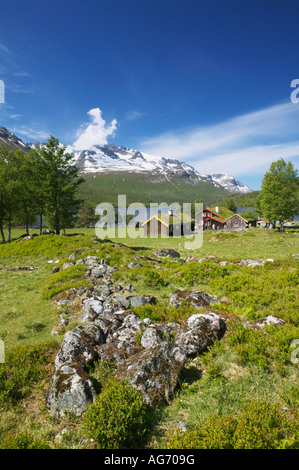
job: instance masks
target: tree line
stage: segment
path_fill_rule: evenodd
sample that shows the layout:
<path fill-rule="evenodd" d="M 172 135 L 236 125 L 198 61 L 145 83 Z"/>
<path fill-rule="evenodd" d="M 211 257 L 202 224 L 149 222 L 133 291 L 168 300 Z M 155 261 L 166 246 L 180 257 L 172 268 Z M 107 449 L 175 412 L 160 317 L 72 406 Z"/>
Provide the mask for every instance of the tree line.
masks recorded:
<path fill-rule="evenodd" d="M 42 146 L 36 146 L 27 153 L 18 150 L 14 152 L 4 146 L 0 146 L 0 231 L 3 243 L 5 240 L 4 226 L 8 228 L 8 237 L 7 241 L 11 241 L 11 229 L 16 225 L 25 226 L 26 233 L 29 233 L 29 226 L 38 224 L 42 234 L 44 219 L 54 229 L 56 234 L 60 234 L 63 229 L 71 226 L 74 216 L 79 210 L 81 203 L 77 196 L 78 187 L 84 180 L 78 174 L 78 170 L 71 162 L 73 155 L 66 153 L 66 147 L 61 145 L 55 137 L 51 136 L 46 145 Z"/>

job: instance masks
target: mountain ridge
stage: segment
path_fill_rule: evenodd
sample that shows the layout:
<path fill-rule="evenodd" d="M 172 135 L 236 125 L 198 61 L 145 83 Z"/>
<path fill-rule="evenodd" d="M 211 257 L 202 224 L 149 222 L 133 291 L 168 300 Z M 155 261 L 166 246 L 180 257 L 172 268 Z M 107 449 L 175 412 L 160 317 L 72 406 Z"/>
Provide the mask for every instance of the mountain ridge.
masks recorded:
<path fill-rule="evenodd" d="M 114 144 L 107 145 L 95 145 L 89 148 L 78 151 L 74 150 L 71 146 L 66 146 L 68 152 L 74 155 L 73 163 L 83 175 L 91 174 L 120 173 L 132 172 L 138 174 L 150 173 L 153 177 L 153 182 L 157 182 L 157 178 L 167 181 L 171 183 L 174 176 L 181 178 L 190 184 L 197 185 L 201 183 L 208 183 L 217 188 L 222 189 L 231 194 L 243 194 L 252 192 L 253 190 L 232 176 L 223 173 L 209 174 L 202 174 L 189 164 L 180 160 L 151 155 L 147 153 Z M 44 142 L 33 142 L 25 143 L 14 134 L 5 128 L 0 126 L 0 143 L 6 146 L 12 150 L 20 150 L 27 152 L 36 145 L 44 145 Z"/>

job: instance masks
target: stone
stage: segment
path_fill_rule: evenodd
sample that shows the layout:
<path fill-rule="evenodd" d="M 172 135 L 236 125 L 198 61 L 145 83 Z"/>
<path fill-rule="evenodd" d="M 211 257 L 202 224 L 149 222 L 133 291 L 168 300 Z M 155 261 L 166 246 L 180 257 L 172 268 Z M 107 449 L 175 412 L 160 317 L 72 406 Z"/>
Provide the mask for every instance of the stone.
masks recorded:
<path fill-rule="evenodd" d="M 156 303 L 156 299 L 154 296 L 148 295 L 144 295 L 142 296 L 133 296 L 129 298 L 130 304 L 131 307 L 135 308 L 147 304 L 147 303 L 154 304 Z"/>
<path fill-rule="evenodd" d="M 107 270 L 107 267 L 104 265 L 96 265 L 98 266 L 93 266 L 90 270 L 89 274 L 92 279 L 97 279 L 103 277 Z"/>
<path fill-rule="evenodd" d="M 94 401 L 96 397 L 96 393 L 92 383 L 87 374 L 81 367 L 76 364 L 72 364 L 66 363 L 56 370 L 52 378 L 50 391 L 47 400 L 47 406 L 51 417 L 65 417 L 66 413 L 71 413 L 77 416 L 81 416 L 84 412 L 87 406 Z"/>
<path fill-rule="evenodd" d="M 81 296 L 86 293 L 87 288 L 81 288 L 77 289 L 75 288 L 71 288 L 57 294 L 53 297 L 52 302 L 58 305 L 70 305 L 80 296 Z"/>
<path fill-rule="evenodd" d="M 62 269 L 63 270 L 67 269 L 75 265 L 75 263 L 73 262 L 67 262 L 63 264 Z"/>
<path fill-rule="evenodd" d="M 214 297 L 204 292 L 194 291 L 187 291 L 179 289 L 172 294 L 169 300 L 169 305 L 174 305 L 177 309 L 183 303 L 187 303 L 197 308 L 209 306 L 213 303 L 218 303 L 218 300 Z"/>
<path fill-rule="evenodd" d="M 128 268 L 130 269 L 137 268 L 141 268 L 142 266 L 142 264 L 135 262 L 131 262 L 128 264 Z"/>
<path fill-rule="evenodd" d="M 103 310 L 103 302 L 95 297 L 94 298 L 90 298 L 85 300 L 83 311 L 81 316 L 80 319 L 82 322 L 91 322 L 95 320 Z"/>
<path fill-rule="evenodd" d="M 52 273 L 53 274 L 54 274 L 60 271 L 60 267 L 59 266 L 55 266 L 54 268 L 53 266 Z"/>
<path fill-rule="evenodd" d="M 85 260 L 85 264 L 88 266 L 97 266 L 99 263 L 99 257 L 93 256 L 87 256 Z"/>
<path fill-rule="evenodd" d="M 93 290 L 94 293 L 99 295 L 104 298 L 108 298 L 112 293 L 111 289 L 110 288 L 107 284 L 96 284 L 96 285 Z"/>
<path fill-rule="evenodd" d="M 142 319 L 135 314 L 131 313 L 126 316 L 123 321 L 122 326 L 112 333 L 107 336 L 106 343 L 112 343 L 119 349 L 124 351 L 128 357 L 133 355 L 140 350 L 140 345 L 137 341 L 136 336 L 142 332 L 141 328 L 143 324 Z"/>
<path fill-rule="evenodd" d="M 120 304 L 124 309 L 128 309 L 130 306 L 130 300 L 129 300 L 123 295 L 116 293 L 115 295 L 114 293 L 113 300 L 116 302 L 120 303 Z"/>
<path fill-rule="evenodd" d="M 71 261 L 75 261 L 76 259 L 76 253 L 72 253 L 71 256 L 70 254 L 68 259 Z"/>
<path fill-rule="evenodd" d="M 271 325 L 285 325 L 286 323 L 285 321 L 280 318 L 275 316 L 270 315 L 259 319 L 254 323 L 247 321 L 248 322 L 244 322 L 241 324 L 245 327 L 249 327 L 253 329 L 262 329 L 266 326 Z"/>
<path fill-rule="evenodd" d="M 162 332 L 162 331 L 157 328 L 158 327 L 152 326 L 154 327 L 147 327 L 144 332 L 141 338 L 141 345 L 145 348 L 149 348 L 157 345 L 164 341 L 165 341 L 165 337 Z"/>
<path fill-rule="evenodd" d="M 226 328 L 224 321 L 218 315 L 213 312 L 208 312 L 201 314 L 195 314 L 189 317 L 177 330 L 174 337 L 174 344 L 182 349 L 189 356 L 200 352 L 213 343 L 214 339 L 219 339 L 224 335 Z"/>
<path fill-rule="evenodd" d="M 285 321 L 278 317 L 271 315 L 269 315 L 265 317 L 257 320 L 255 323 L 255 325 L 261 328 L 265 327 L 263 326 L 274 325 L 285 325 L 286 323 Z"/>
<path fill-rule="evenodd" d="M 157 250 L 153 253 L 157 256 L 167 257 L 166 256 L 173 258 L 180 258 L 180 254 L 176 251 L 174 249 L 168 248 L 162 248 Z"/>
<path fill-rule="evenodd" d="M 134 286 L 130 284 L 130 285 L 125 286 L 125 290 L 127 290 L 129 292 L 133 292 L 135 290 Z"/>
<path fill-rule="evenodd" d="M 180 372 L 187 360 L 186 354 L 173 344 L 165 341 L 155 346 L 143 350 L 139 352 L 120 363 L 116 372 L 116 376 L 120 378 L 125 378 L 131 385 L 142 393 L 144 402 L 151 406 L 154 406 L 170 400 L 175 389 Z"/>
<path fill-rule="evenodd" d="M 93 324 L 79 325 L 77 328 L 66 333 L 62 343 L 54 361 L 55 368 L 57 369 L 66 364 L 76 364 L 83 367 L 97 359 L 99 347 L 104 341 L 104 336 L 102 330 L 97 326 Z"/>

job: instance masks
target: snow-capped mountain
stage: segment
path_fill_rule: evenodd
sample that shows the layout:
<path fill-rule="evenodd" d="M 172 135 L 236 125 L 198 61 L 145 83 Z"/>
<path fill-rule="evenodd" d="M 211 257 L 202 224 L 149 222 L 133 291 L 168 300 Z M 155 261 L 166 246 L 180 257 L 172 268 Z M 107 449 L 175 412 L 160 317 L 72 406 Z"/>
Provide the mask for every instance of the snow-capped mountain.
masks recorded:
<path fill-rule="evenodd" d="M 106 145 L 102 146 L 96 145 L 89 149 L 78 152 L 74 152 L 74 161 L 76 165 L 82 173 L 100 173 L 113 171 L 140 172 L 152 172 L 166 176 L 176 174 L 181 176 L 185 176 L 194 181 L 198 181 L 209 182 L 217 187 L 225 189 L 232 193 L 245 193 L 253 191 L 248 187 L 243 184 L 230 175 L 220 174 L 205 175 L 200 173 L 189 164 L 173 159 L 150 155 L 149 154 L 124 147 L 118 147 L 114 145 Z"/>
<path fill-rule="evenodd" d="M 76 151 L 69 145 L 66 150 L 74 155 L 73 163 L 77 166 L 80 172 L 85 174 L 92 173 L 122 172 L 141 173 L 149 173 L 161 180 L 168 180 L 174 175 L 181 177 L 190 184 L 209 183 L 218 188 L 224 189 L 232 193 L 247 193 L 253 191 L 249 187 L 237 180 L 232 176 L 224 174 L 202 174 L 190 165 L 184 162 L 174 159 L 150 155 L 146 153 L 124 147 L 113 145 L 95 145 L 88 149 L 80 151 Z M 13 150 L 19 149 L 27 152 L 36 145 L 45 145 L 45 143 L 31 142 L 26 144 L 11 132 L 5 128 L 0 126 L 0 145 L 3 144 Z"/>
<path fill-rule="evenodd" d="M 216 183 L 225 189 L 232 193 L 247 193 L 252 192 L 252 189 L 242 183 L 231 176 L 226 174 L 214 174 L 210 175 L 213 182 Z"/>
<path fill-rule="evenodd" d="M 9 148 L 9 149 L 14 151 L 17 150 L 21 150 L 27 152 L 29 151 L 29 149 L 25 143 L 15 135 L 4 127 L 0 127 L 0 144 L 4 145 Z"/>

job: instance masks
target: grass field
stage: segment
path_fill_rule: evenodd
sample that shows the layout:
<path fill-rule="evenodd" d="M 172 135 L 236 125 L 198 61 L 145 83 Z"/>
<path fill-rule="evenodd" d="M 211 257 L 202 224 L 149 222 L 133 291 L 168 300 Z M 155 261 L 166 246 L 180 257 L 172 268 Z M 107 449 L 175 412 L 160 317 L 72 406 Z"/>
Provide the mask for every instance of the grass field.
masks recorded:
<path fill-rule="evenodd" d="M 83 285 L 86 281 L 83 270 L 75 267 L 52 276 L 53 261 L 61 266 L 75 250 L 79 250 L 80 256 L 95 255 L 109 259 L 111 264 L 120 268 L 113 274 L 114 280 L 134 284 L 137 293 L 151 293 L 159 300 L 156 306 L 139 307 L 136 311 L 141 317 L 149 316 L 153 321 L 182 321 L 193 312 L 187 307 L 175 311 L 166 304 L 170 295 L 177 288 L 202 290 L 216 297 L 221 302 L 214 310 L 228 320 L 228 331 L 222 340 L 188 363 L 181 375 L 175 398 L 168 404 L 153 411 L 153 417 L 145 448 L 298 448 L 298 364 L 291 361 L 292 341 L 299 339 L 298 265 L 299 251 L 298 233 L 294 232 L 265 231 L 261 229 L 235 234 L 216 232 L 204 232 L 202 247 L 186 250 L 185 239 L 112 238 L 101 241 L 97 239 L 94 229 L 73 229 L 67 233 L 82 232 L 77 236 L 65 236 L 45 235 L 26 241 L 0 245 L 0 339 L 5 343 L 5 363 L 0 365 L 0 448 L 93 448 L 94 444 L 87 441 L 79 420 L 71 417 L 67 420 L 53 420 L 47 414 L 45 400 L 53 367 L 53 360 L 65 332 L 53 337 L 50 332 L 58 323 L 61 312 L 51 300 L 55 294 L 69 287 Z M 180 253 L 181 259 L 175 261 L 167 259 L 158 265 L 149 259 L 142 258 L 142 268 L 128 270 L 125 265 L 139 257 L 153 257 L 156 248 L 171 247 Z M 253 321 L 267 315 L 275 315 L 286 321 L 286 326 L 267 327 L 267 334 L 242 327 L 240 321 Z M 242 259 L 262 260 L 274 259 L 263 266 L 249 267 L 239 265 Z M 68 330 L 77 326 L 76 312 L 64 310 L 69 321 Z M 54 439 L 58 432 L 65 428 L 69 431 L 61 443 Z M 184 434 L 174 426 L 179 421 L 185 422 L 188 428 Z M 18 237 L 20 232 L 16 230 L 12 237 Z M 196 261 L 206 258 L 201 264 Z"/>

